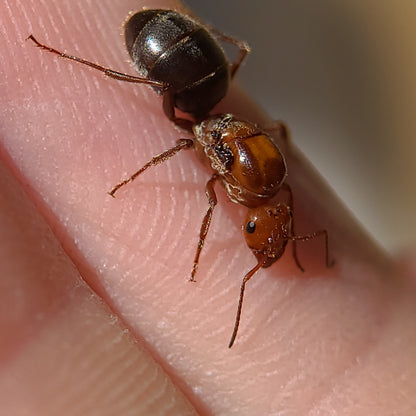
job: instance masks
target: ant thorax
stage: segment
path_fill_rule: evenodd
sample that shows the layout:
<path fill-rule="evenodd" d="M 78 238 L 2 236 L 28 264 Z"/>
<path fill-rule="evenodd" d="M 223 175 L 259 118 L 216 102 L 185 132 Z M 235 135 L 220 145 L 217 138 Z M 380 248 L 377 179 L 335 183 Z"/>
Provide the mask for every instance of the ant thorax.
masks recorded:
<path fill-rule="evenodd" d="M 262 205 L 276 195 L 287 175 L 286 163 L 283 155 L 270 136 L 258 128 L 255 124 L 237 118 L 230 114 L 221 114 L 208 117 L 200 123 L 194 125 L 193 130 L 195 137 L 195 150 L 203 163 L 210 166 L 219 176 L 228 196 L 232 201 L 248 207 L 256 207 Z"/>

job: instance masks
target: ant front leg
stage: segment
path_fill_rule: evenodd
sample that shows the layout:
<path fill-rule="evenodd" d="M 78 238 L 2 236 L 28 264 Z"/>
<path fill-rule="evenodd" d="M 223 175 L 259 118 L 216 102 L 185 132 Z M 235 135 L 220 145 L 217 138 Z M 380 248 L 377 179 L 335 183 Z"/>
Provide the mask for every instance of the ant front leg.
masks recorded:
<path fill-rule="evenodd" d="M 333 266 L 335 262 L 334 261 L 329 259 L 329 240 L 328 233 L 326 229 L 322 229 L 324 230 L 319 230 L 315 232 L 301 236 L 292 235 L 290 238 L 294 243 L 297 241 L 307 241 L 316 238 L 320 236 L 324 236 L 325 242 L 325 257 L 326 267 L 329 268 Z"/>
<path fill-rule="evenodd" d="M 113 198 L 114 195 L 120 188 L 136 179 L 138 176 L 150 167 L 164 162 L 169 159 L 181 150 L 190 148 L 194 145 L 193 140 L 189 139 L 180 139 L 177 145 L 158 155 L 154 157 L 140 169 L 128 178 L 124 180 L 112 188 L 112 189 L 109 193 Z"/>
<path fill-rule="evenodd" d="M 218 174 L 213 174 L 209 181 L 207 182 L 206 187 L 206 193 L 209 203 L 209 207 L 204 217 L 201 227 L 199 240 L 190 279 L 190 281 L 195 282 L 195 276 L 198 266 L 200 256 L 210 225 L 212 217 L 213 211 L 217 203 L 217 199 L 214 188 L 216 182 L 218 178 Z"/>
<path fill-rule="evenodd" d="M 289 207 L 292 214 L 291 225 L 291 231 L 294 235 L 295 233 L 295 217 L 294 202 L 293 193 L 291 188 L 289 184 L 285 182 L 282 186 L 282 189 L 287 191 L 289 195 L 288 202 L 288 207 Z M 292 255 L 296 264 L 299 269 L 303 272 L 305 271 L 303 267 L 300 263 L 297 253 L 297 247 L 296 240 L 293 240 L 292 251 Z"/>

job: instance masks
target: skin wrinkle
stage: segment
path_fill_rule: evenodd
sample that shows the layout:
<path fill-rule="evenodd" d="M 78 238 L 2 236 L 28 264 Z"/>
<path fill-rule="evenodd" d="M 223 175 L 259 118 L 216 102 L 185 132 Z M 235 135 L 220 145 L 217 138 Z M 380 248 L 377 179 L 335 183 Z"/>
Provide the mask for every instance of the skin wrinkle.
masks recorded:
<path fill-rule="evenodd" d="M 374 351 L 374 345 L 382 341 L 386 334 L 382 331 L 383 327 L 385 331 L 391 321 L 391 317 L 389 318 L 388 310 L 392 308 L 392 305 L 389 305 L 389 309 L 385 307 L 384 301 L 388 302 L 387 292 L 378 309 L 379 323 L 378 329 L 379 331 L 378 337 L 374 332 L 370 338 L 363 344 L 361 349 L 357 350 L 356 355 L 351 357 L 349 363 L 347 363 L 343 369 L 339 369 L 338 373 L 334 374 L 333 381 L 328 383 L 328 385 L 337 385 L 344 379 L 348 378 L 351 373 L 355 372 L 358 366 L 362 366 L 363 364 Z M 322 393 L 321 397 L 315 398 L 310 405 L 309 412 L 311 412 L 319 407 L 319 403 L 323 402 L 327 397 L 331 395 L 331 388 L 328 388 L 327 393 Z"/>
<path fill-rule="evenodd" d="M 72 274 L 77 274 L 76 270 L 68 260 L 44 223 L 39 220 L 40 216 L 26 200 L 26 196 L 15 182 L 11 187 L 7 182 L 8 176 L 2 167 L 1 181 L 7 184 L 2 186 L 1 203 L 2 210 L 0 218 L 3 223 L 2 230 L 10 237 L 10 229 L 19 237 L 24 229 L 31 232 L 24 238 L 15 238 L 10 241 L 18 243 L 10 247 L 21 256 L 23 261 L 18 263 L 18 268 L 33 271 L 39 261 L 45 256 L 51 256 L 51 261 L 46 263 L 46 268 L 43 272 L 36 271 L 36 279 L 31 279 L 33 290 L 25 295 L 29 302 L 22 302 L 22 313 L 36 314 L 37 318 L 37 326 L 33 320 L 26 338 L 20 338 L 20 348 L 13 349 L 14 357 L 2 355 L 3 359 L 7 358 L 7 362 L 3 362 L 1 368 L 3 377 L 13 368 L 13 364 L 18 363 L 30 357 L 32 353 L 22 354 L 32 345 L 39 351 L 52 347 L 48 356 L 53 364 L 56 355 L 62 348 L 79 359 L 81 366 L 87 364 L 88 368 L 95 371 L 87 371 L 78 388 L 82 389 L 85 384 L 91 398 L 102 389 L 107 381 L 111 396 L 116 400 L 124 392 L 123 385 L 127 379 L 129 369 L 120 365 L 125 358 L 131 355 L 132 350 L 120 350 L 121 354 L 111 354 L 104 367 L 99 366 L 101 352 L 111 349 L 111 345 L 116 345 L 130 336 L 129 332 L 124 331 L 107 344 L 102 344 L 103 350 L 98 350 L 94 356 L 84 363 L 84 354 L 94 348 L 101 336 L 110 330 L 118 330 L 121 321 L 111 315 L 111 327 L 95 327 L 93 336 L 80 338 L 77 344 L 66 343 L 62 346 L 56 338 L 51 344 L 47 337 L 55 337 L 54 332 L 49 330 L 51 323 L 61 326 L 64 317 L 64 328 L 68 323 L 67 318 L 74 314 L 73 301 L 84 300 L 76 307 L 76 313 L 90 308 L 91 302 L 101 306 L 101 310 L 107 310 L 95 295 L 91 294 L 84 283 L 77 281 L 73 284 L 68 281 L 62 288 L 63 278 L 60 272 L 68 267 L 72 268 Z M 36 409 L 50 410 L 54 414 L 62 414 L 61 408 L 70 408 L 78 414 L 85 413 L 85 403 L 83 399 L 75 401 L 68 391 L 67 394 L 57 396 L 59 401 L 37 402 Z M 68 372 L 75 368 L 64 361 L 66 368 L 60 363 L 60 371 L 54 374 L 54 386 L 62 386 L 68 379 Z M 104 383 L 96 383 L 97 377 L 104 375 L 115 366 L 120 382 L 117 392 L 106 377 L 103 378 Z M 47 296 L 39 305 L 38 286 L 43 280 L 49 281 L 49 288 L 53 296 Z M 5 212 L 5 207 L 10 206 L 9 210 L 13 209 L 14 201 L 19 198 L 24 200 L 18 204 L 18 212 L 33 209 L 29 214 L 20 214 L 15 218 L 16 212 Z M 27 377 L 33 374 L 33 370 L 42 373 L 43 369 L 35 363 L 25 367 Z M 46 233 L 47 240 L 43 240 L 41 248 L 33 243 L 33 239 Z M 8 386 L 4 386 L 3 392 L 15 384 L 16 377 L 6 377 Z M 87 327 L 95 314 L 88 311 L 84 323 Z M 50 245 L 58 249 L 58 254 L 48 251 Z M 17 278 L 13 277 L 11 284 L 19 285 Z M 128 359 L 128 368 L 135 364 L 133 360 Z M 2 405 L 10 402 L 3 397 Z M 26 396 L 26 402 L 30 404 L 30 398 Z M 3 275 L 3 283 L 8 274 Z M 23 373 L 19 373 L 19 378 L 22 379 Z M 12 411 L 5 414 L 18 414 Z M 22 324 L 19 331 L 24 332 Z M 132 397 L 136 399 L 137 391 Z M 130 341 L 131 346 L 137 345 Z M 6 228 L 3 220 L 7 221 Z M 101 370 L 98 375 L 96 369 Z M 133 394 L 130 387 L 129 394 Z M 2 377 L 1 384 L 5 381 Z M 21 408 L 25 406 L 23 401 Z M 42 410 L 39 414 L 45 414 Z M 40 305 L 41 309 L 36 310 Z"/>
<path fill-rule="evenodd" d="M 316 411 L 311 414 L 321 414 L 322 409 L 328 409 L 328 405 L 326 402 L 331 402 L 331 398 L 333 395 L 335 400 L 340 400 L 339 395 L 339 391 L 344 389 L 345 382 L 350 384 L 348 379 L 355 375 L 354 373 L 358 373 L 355 378 L 360 377 L 360 371 L 354 371 L 356 370 L 360 370 L 359 366 L 368 366 L 370 359 L 378 359 L 371 356 L 375 356 L 378 352 L 378 350 L 383 344 L 383 340 L 380 336 L 381 340 L 378 344 L 374 343 L 372 344 L 373 348 L 372 350 L 368 349 L 368 354 L 364 357 L 368 360 L 362 359 L 358 355 L 354 365 L 350 368 L 339 381 L 338 383 L 333 386 L 327 397 L 323 396 L 320 403 L 317 401 L 315 408 Z M 379 384 L 379 378 L 376 374 L 373 377 L 373 382 L 375 385 Z M 403 401 L 399 400 L 405 403 L 409 402 L 408 410 L 411 410 L 411 400 L 406 401 L 406 400 Z M 388 330 L 388 324 L 395 322 L 391 320 L 386 322 L 385 326 Z M 367 403 L 361 404 L 365 413 L 365 410 Z M 359 401 L 356 405 L 354 401 L 354 406 L 359 406 L 360 402 Z M 388 380 L 384 379 L 383 382 L 388 383 Z M 351 403 L 348 403 L 349 407 L 351 407 Z M 412 410 L 410 414 L 413 414 Z M 401 295 L 398 293 L 399 297 Z M 354 391 L 352 393 L 356 394 Z M 343 399 L 341 396 L 341 400 Z"/>
<path fill-rule="evenodd" d="M 75 78 L 56 81 L 52 56 L 32 49 L 25 42 L 19 52 L 31 66 L 31 73 L 21 66 L 22 77 L 35 80 L 48 70 L 37 94 L 31 91 L 33 106 L 42 98 L 46 103 L 49 95 L 57 96 L 63 107 L 60 115 L 69 126 L 59 131 L 53 122 L 44 130 L 42 114 L 35 116 L 27 109 L 25 116 L 34 126 L 24 141 L 20 130 L 2 135 L 11 156 L 9 165 L 22 163 L 20 177 L 31 183 L 30 196 L 42 195 L 48 202 L 38 206 L 55 230 L 66 250 L 77 263 L 84 278 L 95 290 L 101 285 L 100 295 L 125 322 L 138 341 L 162 366 L 164 374 L 169 374 L 201 414 L 268 414 L 310 405 L 301 401 L 330 388 L 335 373 L 353 361 L 358 347 L 364 348 L 368 325 L 374 325 L 380 317 L 380 306 L 388 295 L 389 279 L 381 283 L 378 269 L 382 269 L 384 256 L 350 220 L 346 211 L 319 186 L 314 174 L 291 154 L 289 158 L 289 178 L 294 184 L 298 233 L 313 231 L 317 227 L 330 228 L 331 250 L 337 261 L 335 269 L 323 270 L 322 243 L 305 243 L 300 250 L 300 259 L 308 271 L 302 276 L 294 265 L 290 250 L 270 269 L 262 270 L 250 286 L 250 300 L 243 311 L 245 324 L 235 346 L 229 352 L 226 345 L 233 322 L 239 286 L 243 275 L 255 261 L 241 237 L 241 217 L 236 216 L 237 206 L 226 201 L 223 190 L 218 186 L 219 208 L 213 217 L 218 231 L 212 233 L 202 259 L 206 271 L 195 286 L 186 282 L 203 212 L 206 207 L 204 185 L 209 174 L 192 161 L 191 151 L 181 159 L 173 158 L 167 172 L 159 169 L 155 176 L 129 188 L 122 197 L 111 200 L 104 193 L 119 179 L 124 160 L 130 157 L 133 167 L 148 159 L 139 152 L 131 157 L 132 143 L 149 143 L 149 155 L 154 144 L 151 137 L 143 138 L 119 125 L 122 132 L 114 138 L 93 134 L 94 114 L 85 115 L 79 97 L 83 82 L 96 82 L 98 98 L 91 95 L 87 111 L 95 111 L 94 100 L 113 115 L 111 122 L 115 122 L 123 94 L 129 88 L 114 82 L 114 92 L 120 87 L 120 101 L 109 100 L 113 90 L 103 86 L 111 82 L 88 70 L 82 78 L 83 69 L 72 64 Z M 163 207 L 171 196 L 177 198 L 172 215 L 181 215 L 183 202 L 196 207 L 194 196 L 203 209 L 191 208 L 192 219 L 187 227 L 172 221 L 183 233 L 180 239 L 161 227 L 158 218 L 168 214 Z M 163 117 L 157 125 L 148 125 L 163 148 L 181 136 Z M 151 187 L 166 181 L 166 174 L 198 181 L 175 187 L 174 192 L 166 194 L 161 187 L 157 196 Z M 42 159 L 37 140 L 45 131 L 56 140 L 61 159 L 56 159 L 52 140 L 42 143 L 49 156 Z M 166 259 L 160 236 L 170 237 L 178 249 L 177 257 Z M 219 248 L 224 246 L 222 229 L 233 227 L 235 235 L 221 258 L 215 258 Z M 149 88 L 143 87 L 144 93 L 160 111 L 160 98 Z M 149 234 L 143 233 L 158 203 L 160 211 Z M 24 122 L 17 104 L 9 110 L 15 124 Z M 104 45 L 97 53 L 97 61 L 106 63 L 106 48 L 119 49 Z M 147 119 L 144 115 L 129 124 L 140 129 L 140 118 Z M 138 104 L 135 112 L 145 114 L 149 111 Z M 11 122 L 3 118 L 0 125 L 7 130 Z M 355 268 L 348 265 L 348 258 L 360 263 Z M 195 192 L 181 193 L 182 189 L 195 186 Z M 262 117 L 250 113 L 244 102 L 246 117 Z M 119 6 L 104 1 L 102 9 Z M 118 242 L 126 251 L 120 257 L 117 247 Z M 70 38 L 61 40 L 72 51 Z M 84 378 L 83 391 L 87 391 L 89 378 Z M 113 241 L 106 245 L 106 235 L 113 235 Z M 161 276 L 162 265 L 171 275 Z M 134 119 L 128 106 L 123 112 Z M 74 160 L 66 164 L 69 151 Z M 75 95 L 62 95 L 65 88 Z M 77 177 L 77 167 L 83 171 L 83 176 Z M 58 66 L 65 67 L 64 61 L 57 59 Z M 70 91 L 71 81 L 79 87 Z M 323 366 L 317 374 L 312 373 L 319 365 Z M 88 159 L 78 158 L 89 151 Z M 151 260 L 160 259 L 156 268 Z M 71 172 L 66 178 L 60 170 Z M 214 258 L 215 269 L 208 267 Z M 78 179 L 80 190 L 72 183 Z M 383 296 L 376 292 L 381 288 L 385 291 Z M 8 71 L 13 66 L 3 62 Z M 59 150 L 61 137 L 65 146 Z M 125 379 L 119 372 L 117 381 Z M 120 150 L 114 161 L 115 148 Z M 33 158 L 33 165 L 24 159 Z M 126 356 L 120 351 L 121 360 Z"/>

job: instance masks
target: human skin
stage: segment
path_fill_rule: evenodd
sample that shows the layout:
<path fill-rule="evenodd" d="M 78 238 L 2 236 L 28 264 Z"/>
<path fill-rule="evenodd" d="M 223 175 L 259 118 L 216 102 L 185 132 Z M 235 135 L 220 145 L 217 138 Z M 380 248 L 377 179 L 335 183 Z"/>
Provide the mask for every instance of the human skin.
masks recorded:
<path fill-rule="evenodd" d="M 160 98 L 148 87 L 114 81 L 97 72 L 36 49 L 26 38 L 31 32 L 42 42 L 134 75 L 119 33 L 120 25 L 130 11 L 146 7 L 175 7 L 176 3 L 145 1 L 30 1 L 23 4 L 9 0 L 0 5 L 3 26 L 0 95 L 1 182 L 0 207 L 1 314 L 0 375 L 0 414 L 21 415 L 115 415 L 195 414 L 206 415 L 257 415 L 280 414 L 307 415 L 413 415 L 415 410 L 416 364 L 416 309 L 413 274 L 400 273 L 396 264 L 372 241 L 293 146 L 276 139 L 288 158 L 289 181 L 294 191 L 297 234 L 327 229 L 330 236 L 330 255 L 336 266 L 325 268 L 323 243 L 320 239 L 299 244 L 299 257 L 306 271 L 299 272 L 289 251 L 274 265 L 257 273 L 247 286 L 240 330 L 234 346 L 228 350 L 242 276 L 255 265 L 255 259 L 246 246 L 240 229 L 246 209 L 229 202 L 222 188 L 217 186 L 219 202 L 194 283 L 188 282 L 201 221 L 208 204 L 203 189 L 211 173 L 199 163 L 192 151 L 185 151 L 145 174 L 117 194 L 114 200 L 107 193 L 113 185 L 185 135 L 163 115 Z M 267 126 L 268 120 L 235 87 L 217 111 L 229 111 Z"/>

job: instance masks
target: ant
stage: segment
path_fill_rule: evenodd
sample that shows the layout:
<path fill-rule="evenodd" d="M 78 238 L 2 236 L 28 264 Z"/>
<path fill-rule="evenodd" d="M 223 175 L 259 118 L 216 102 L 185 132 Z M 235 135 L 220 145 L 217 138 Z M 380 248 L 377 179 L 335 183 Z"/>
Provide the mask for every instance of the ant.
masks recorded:
<path fill-rule="evenodd" d="M 28 38 L 40 48 L 65 58 L 94 68 L 117 80 L 150 85 L 162 95 L 164 114 L 178 126 L 192 133 L 194 139 L 180 139 L 177 145 L 154 157 L 133 175 L 116 185 L 109 193 L 113 197 L 119 189 L 136 178 L 150 167 L 164 162 L 182 150 L 193 148 L 200 159 L 214 171 L 206 185 L 206 190 L 209 206 L 202 222 L 197 248 L 189 281 L 194 281 L 202 249 L 209 230 L 214 209 L 217 203 L 215 184 L 220 181 L 231 201 L 248 207 L 248 213 L 243 229 L 246 242 L 257 259 L 257 265 L 246 274 L 242 283 L 234 328 L 229 345 L 231 349 L 238 331 L 246 282 L 261 268 L 269 267 L 282 256 L 289 241 L 293 241 L 293 257 L 299 269 L 303 271 L 296 252 L 296 242 L 309 240 L 321 236 L 325 237 L 326 265 L 330 266 L 328 251 L 328 234 L 326 230 L 320 230 L 310 234 L 299 236 L 294 233 L 293 198 L 290 186 L 286 183 L 287 167 L 284 156 L 270 136 L 253 124 L 229 114 L 208 115 L 211 110 L 226 94 L 229 84 L 250 49 L 245 43 L 216 32 L 215 37 L 239 47 L 239 57 L 230 65 L 221 47 L 207 29 L 195 20 L 171 10 L 142 10 L 130 17 L 125 24 L 126 45 L 131 57 L 142 77 L 128 75 L 62 52 L 38 42 L 32 34 Z M 289 204 L 275 202 L 275 197 L 281 189 L 289 193 Z M 195 121 L 176 117 L 175 108 L 191 115 Z M 284 125 L 279 122 L 276 127 L 284 140 L 289 136 Z"/>
<path fill-rule="evenodd" d="M 202 25 L 189 17 L 172 10 L 154 9 L 147 9 L 134 14 L 124 23 L 126 47 L 135 66 L 142 77 L 125 74 L 59 51 L 37 41 L 32 34 L 28 38 L 40 48 L 65 58 L 91 67 L 112 78 L 123 81 L 151 85 L 163 97 L 163 109 L 167 118 L 182 128 L 191 132 L 193 122 L 176 116 L 175 107 L 185 113 L 192 115 L 195 120 L 202 120 L 227 93 L 230 81 L 236 73 L 250 50 L 246 43 L 215 31 L 215 37 Z M 239 52 L 235 61 L 230 65 L 216 38 L 237 47 Z"/>

